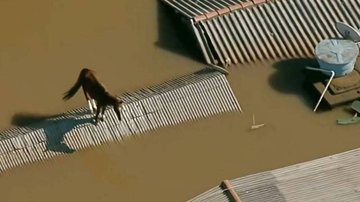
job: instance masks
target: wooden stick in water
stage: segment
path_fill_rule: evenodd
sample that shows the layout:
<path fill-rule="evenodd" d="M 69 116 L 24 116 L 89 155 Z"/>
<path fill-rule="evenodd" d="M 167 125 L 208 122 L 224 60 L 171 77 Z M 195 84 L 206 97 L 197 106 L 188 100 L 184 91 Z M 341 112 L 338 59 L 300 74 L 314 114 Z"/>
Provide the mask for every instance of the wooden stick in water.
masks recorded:
<path fill-rule="evenodd" d="M 253 117 L 253 123 L 251 127 L 252 130 L 257 129 L 265 125 L 264 123 L 260 124 L 256 124 L 255 120 L 255 116 L 254 113 L 252 119 Z"/>

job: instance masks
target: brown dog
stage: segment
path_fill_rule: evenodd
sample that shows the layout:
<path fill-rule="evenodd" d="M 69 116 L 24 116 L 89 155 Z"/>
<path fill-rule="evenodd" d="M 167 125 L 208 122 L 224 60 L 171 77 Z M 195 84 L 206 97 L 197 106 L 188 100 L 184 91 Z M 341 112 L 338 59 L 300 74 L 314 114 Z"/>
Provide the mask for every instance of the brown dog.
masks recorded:
<path fill-rule="evenodd" d="M 101 111 L 101 118 L 102 122 L 105 110 L 108 105 L 112 105 L 115 112 L 119 121 L 121 118 L 119 108 L 122 107 L 123 101 L 110 94 L 105 88 L 97 79 L 94 74 L 94 71 L 89 69 L 85 68 L 81 70 L 81 71 L 77 81 L 76 82 L 73 87 L 70 88 L 64 95 L 63 100 L 68 100 L 76 94 L 81 86 L 84 92 L 85 97 L 89 104 L 90 110 L 93 112 L 91 99 L 95 100 L 96 104 L 96 112 L 95 121 L 97 124 L 100 111 Z"/>

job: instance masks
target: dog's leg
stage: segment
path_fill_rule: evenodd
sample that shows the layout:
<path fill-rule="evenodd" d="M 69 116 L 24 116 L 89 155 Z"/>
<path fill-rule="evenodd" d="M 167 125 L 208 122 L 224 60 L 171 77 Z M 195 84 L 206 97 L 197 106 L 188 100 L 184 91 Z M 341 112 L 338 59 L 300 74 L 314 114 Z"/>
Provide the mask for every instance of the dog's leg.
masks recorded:
<path fill-rule="evenodd" d="M 95 122 L 97 125 L 98 121 L 98 119 L 100 112 L 100 108 L 102 107 L 98 106 L 97 107 L 95 118 Z"/>
<path fill-rule="evenodd" d="M 90 99 L 88 100 L 86 101 L 88 101 L 88 105 L 91 112 L 93 115 L 95 112 L 96 108 L 94 109 Z"/>
<path fill-rule="evenodd" d="M 115 105 L 114 107 L 113 105 L 113 108 L 117 117 L 120 122 L 121 120 L 120 110 L 123 108 L 121 104 L 120 107 L 119 107 Z"/>
<path fill-rule="evenodd" d="M 97 108 L 96 101 L 95 99 L 91 99 L 91 103 L 92 103 L 94 109 L 96 109 Z"/>
<path fill-rule="evenodd" d="M 96 105 L 93 105 L 92 100 L 88 93 L 87 92 L 83 86 L 83 91 L 86 99 L 88 103 L 89 108 L 92 114 L 94 114 L 96 109 L 96 107 L 93 107 Z"/>
<path fill-rule="evenodd" d="M 104 115 L 106 107 L 107 106 L 102 106 L 101 115 L 101 121 L 104 121 L 105 116 Z"/>
<path fill-rule="evenodd" d="M 88 104 L 91 112 L 92 113 L 94 114 L 97 109 L 97 105 L 95 100 L 91 98 L 91 99 L 88 100 Z"/>

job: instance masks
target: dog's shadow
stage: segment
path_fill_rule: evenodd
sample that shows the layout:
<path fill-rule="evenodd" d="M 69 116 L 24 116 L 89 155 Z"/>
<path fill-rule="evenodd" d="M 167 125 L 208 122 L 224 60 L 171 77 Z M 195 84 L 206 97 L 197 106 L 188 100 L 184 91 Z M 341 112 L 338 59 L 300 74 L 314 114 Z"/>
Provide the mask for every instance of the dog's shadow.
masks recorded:
<path fill-rule="evenodd" d="M 45 115 L 36 114 L 30 113 L 18 113 L 13 116 L 11 121 L 12 125 L 20 127 L 24 127 L 29 128 L 33 130 L 37 130 L 42 129 L 45 134 L 46 140 L 46 144 L 47 150 L 55 152 L 69 153 L 73 153 L 75 150 L 67 145 L 64 141 L 65 135 L 76 127 L 87 124 L 94 124 L 93 118 L 78 118 L 83 116 L 80 114 L 73 115 L 69 114 Z"/>

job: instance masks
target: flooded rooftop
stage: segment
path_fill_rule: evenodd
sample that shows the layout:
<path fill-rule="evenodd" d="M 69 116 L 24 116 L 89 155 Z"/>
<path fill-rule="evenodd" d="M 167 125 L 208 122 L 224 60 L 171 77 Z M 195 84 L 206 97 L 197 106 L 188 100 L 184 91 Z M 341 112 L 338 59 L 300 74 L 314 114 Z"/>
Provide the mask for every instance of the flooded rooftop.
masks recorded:
<path fill-rule="evenodd" d="M 317 101 L 304 88 L 305 75 L 302 70 L 306 66 L 312 66 L 317 63 L 311 56 L 302 57 L 274 58 L 231 66 L 226 77 L 236 99 L 240 101 L 243 113 L 235 112 L 221 114 L 145 132 L 147 135 L 64 154 L 39 163 L 29 164 L 6 171 L 0 175 L 0 193 L 4 201 L 58 201 L 74 200 L 87 201 L 186 201 L 227 179 L 233 179 L 279 168 L 358 148 L 359 144 L 358 125 L 339 126 L 335 123 L 338 118 L 353 116 L 347 105 L 330 109 L 323 109 L 314 114 L 312 110 Z M 101 3 L 94 1 L 87 2 L 47 1 L 26 2 L 14 0 L 0 3 L 2 31 L 0 54 L 0 84 L 2 91 L 0 126 L 5 129 L 14 127 L 14 118 L 27 113 L 36 117 L 48 117 L 85 106 L 86 102 L 82 94 L 78 94 L 72 101 L 64 103 L 61 98 L 66 89 L 73 84 L 80 69 L 86 66 L 94 69 L 111 92 L 120 95 L 125 92 L 131 92 L 191 74 L 206 67 L 202 53 L 189 33 L 173 14 L 173 10 L 159 1 L 117 1 L 109 0 Z M 360 5 L 360 1 L 345 1 L 343 8 Z M 251 131 L 254 118 L 265 126 Z M 349 18 L 341 12 L 334 16 Z M 329 3 L 329 8 L 333 8 L 333 3 Z M 320 6 L 317 11 L 323 12 Z M 355 17 L 360 17 L 355 11 Z"/>

